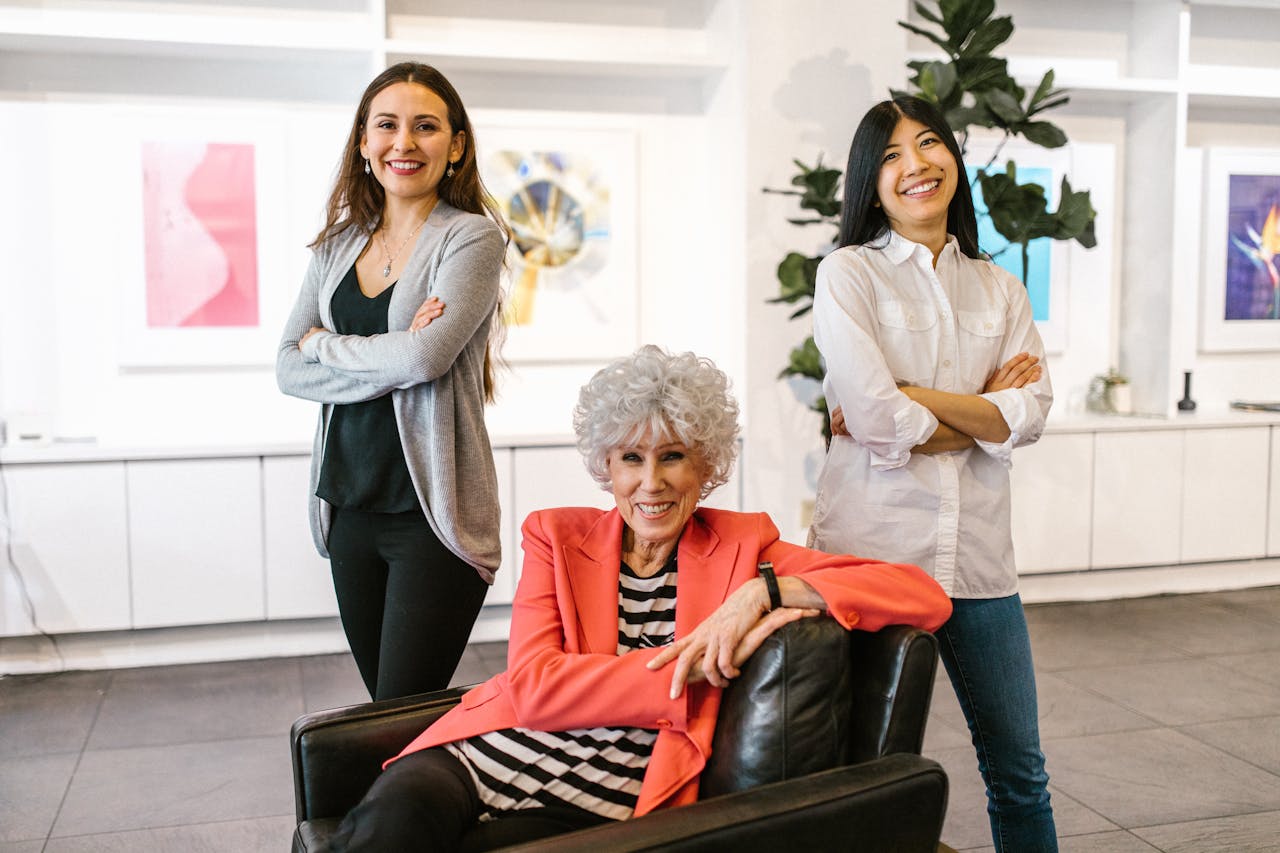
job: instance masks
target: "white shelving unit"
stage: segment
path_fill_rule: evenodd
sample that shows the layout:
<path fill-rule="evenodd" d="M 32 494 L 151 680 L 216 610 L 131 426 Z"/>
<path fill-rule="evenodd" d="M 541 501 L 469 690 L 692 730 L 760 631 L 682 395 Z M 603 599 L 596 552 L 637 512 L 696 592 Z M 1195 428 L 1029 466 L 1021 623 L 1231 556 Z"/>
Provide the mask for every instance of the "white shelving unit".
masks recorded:
<path fill-rule="evenodd" d="M 1197 350 L 1203 228 L 1202 153 L 1205 146 L 1280 147 L 1280 3 L 1273 0 L 1089 0 L 1068 4 L 1026 0 L 999 0 L 996 13 L 1013 17 L 1014 35 L 996 53 L 1008 59 L 1011 73 L 1027 88 L 1036 86 L 1047 68 L 1055 69 L 1055 86 L 1069 90 L 1071 103 L 1047 117 L 1064 127 L 1072 141 L 1102 139 L 1117 150 L 1116 225 L 1113 234 L 1099 233 L 1100 244 L 1113 242 L 1116 273 L 1112 363 L 1131 376 L 1137 409 L 1155 414 L 1174 415 L 1183 370 L 1195 369 L 1199 387 L 1220 389 L 1219 401 L 1250 396 L 1240 372 L 1280 369 L 1277 353 L 1229 357 Z M 909 46 L 916 59 L 940 55 L 927 41 L 913 36 Z M 1073 324 L 1095 322 L 1094 316 L 1072 316 Z"/>
<path fill-rule="evenodd" d="M 536 109 L 575 109 L 584 106 L 583 89 L 599 93 L 591 105 L 613 103 L 613 109 L 655 108 L 697 113 L 705 106 L 706 84 L 728 67 L 724 33 L 725 5 L 717 0 L 635 0 L 597 3 L 542 0 L 469 4 L 440 0 L 247 0 L 222 3 L 173 0 L 51 0 L 38 4 L 0 1 L 0 93 L 38 98 L 69 93 L 131 98 L 173 96 L 353 103 L 370 76 L 390 63 L 412 58 L 438 65 L 467 95 L 469 107 L 528 107 L 530 95 L 537 94 Z M 612 91 L 623 97 L 599 97 Z"/>

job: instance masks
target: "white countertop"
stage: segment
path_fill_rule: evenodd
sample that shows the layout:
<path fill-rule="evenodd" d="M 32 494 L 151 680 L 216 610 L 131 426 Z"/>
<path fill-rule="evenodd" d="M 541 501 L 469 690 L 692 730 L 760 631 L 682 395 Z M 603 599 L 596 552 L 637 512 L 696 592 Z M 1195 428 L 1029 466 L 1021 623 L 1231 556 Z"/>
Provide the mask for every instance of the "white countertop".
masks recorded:
<path fill-rule="evenodd" d="M 44 445 L 13 445 L 0 448 L 0 464 L 21 464 L 180 459 L 305 456 L 311 453 L 311 442 L 237 443 L 221 445 L 201 444 L 149 445 L 100 444 L 92 440 L 58 441 Z M 1082 415 L 1049 421 L 1045 434 L 1087 433 L 1162 430 L 1280 426 L 1280 413 L 1243 411 L 1221 408 L 1182 414 L 1169 418 L 1147 415 Z M 574 446 L 574 436 L 564 435 L 492 436 L 491 441 L 495 449 L 534 447 Z"/>
<path fill-rule="evenodd" d="M 92 440 L 56 440 L 49 444 L 11 445 L 0 447 L 0 464 L 16 464 L 218 458 L 310 456 L 313 442 L 273 442 L 257 443 L 145 445 L 101 444 Z M 516 437 L 495 435 L 491 440 L 493 448 L 574 446 L 575 438 L 570 435 L 530 435 Z"/>

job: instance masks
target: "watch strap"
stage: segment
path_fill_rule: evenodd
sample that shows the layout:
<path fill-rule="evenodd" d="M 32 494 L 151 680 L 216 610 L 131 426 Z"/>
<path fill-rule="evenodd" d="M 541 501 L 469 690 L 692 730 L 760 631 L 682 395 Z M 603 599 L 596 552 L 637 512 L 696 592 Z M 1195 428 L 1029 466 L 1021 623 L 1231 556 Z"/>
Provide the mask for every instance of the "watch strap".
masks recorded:
<path fill-rule="evenodd" d="M 779 587 L 772 563 L 767 561 L 758 563 L 758 572 L 765 582 L 769 597 L 771 611 L 782 607 L 782 601 Z"/>

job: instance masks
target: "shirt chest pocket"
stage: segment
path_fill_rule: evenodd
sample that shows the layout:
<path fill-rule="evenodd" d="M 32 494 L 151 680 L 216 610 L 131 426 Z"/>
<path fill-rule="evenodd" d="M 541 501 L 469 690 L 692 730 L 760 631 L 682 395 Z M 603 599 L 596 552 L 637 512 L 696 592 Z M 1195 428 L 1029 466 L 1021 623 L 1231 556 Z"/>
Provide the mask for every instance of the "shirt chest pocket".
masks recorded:
<path fill-rule="evenodd" d="M 1004 313 L 997 311 L 957 311 L 956 316 L 959 335 L 959 345 L 964 377 L 976 391 L 981 391 L 990 375 L 998 368 L 1007 322 Z"/>
<path fill-rule="evenodd" d="M 881 300 L 876 305 L 880 349 L 895 380 L 917 385 L 931 385 L 937 352 L 938 320 L 935 308 L 931 304 L 917 302 Z"/>
<path fill-rule="evenodd" d="M 878 321 L 881 327 L 896 331 L 921 332 L 931 329 L 938 321 L 933 307 L 927 304 L 904 301 L 889 301 L 883 300 L 878 302 L 876 307 Z"/>

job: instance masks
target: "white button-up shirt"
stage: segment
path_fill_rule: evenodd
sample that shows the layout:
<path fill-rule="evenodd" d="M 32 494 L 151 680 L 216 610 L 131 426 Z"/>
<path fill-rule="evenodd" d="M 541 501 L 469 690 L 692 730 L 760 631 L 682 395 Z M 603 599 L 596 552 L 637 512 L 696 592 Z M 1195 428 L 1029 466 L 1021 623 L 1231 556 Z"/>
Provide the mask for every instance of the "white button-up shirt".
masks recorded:
<path fill-rule="evenodd" d="M 1044 350 L 1023 284 L 996 264 L 964 256 L 951 236 L 933 268 L 930 250 L 893 232 L 882 247 L 850 246 L 831 253 L 818 267 L 814 314 L 815 340 L 828 368 L 824 388 L 829 409 L 842 408 L 850 437 L 834 437 L 821 475 L 810 538 L 813 548 L 920 565 L 954 598 L 994 598 L 1013 594 L 1018 589 L 1010 529 L 1009 469 L 1012 448 L 1038 440 L 1053 398 L 1048 371 L 1024 388 L 981 393 L 990 375 L 1013 356 L 1025 351 L 1044 360 Z M 999 408 L 1011 434 L 1002 444 L 981 441 L 966 450 L 930 454 L 911 451 L 931 437 L 939 424 L 934 414 L 898 390 L 907 384 L 961 394 L 979 394 Z"/>

